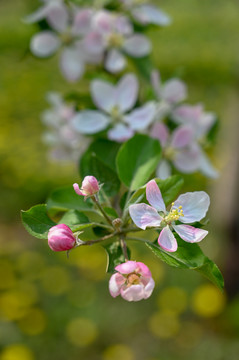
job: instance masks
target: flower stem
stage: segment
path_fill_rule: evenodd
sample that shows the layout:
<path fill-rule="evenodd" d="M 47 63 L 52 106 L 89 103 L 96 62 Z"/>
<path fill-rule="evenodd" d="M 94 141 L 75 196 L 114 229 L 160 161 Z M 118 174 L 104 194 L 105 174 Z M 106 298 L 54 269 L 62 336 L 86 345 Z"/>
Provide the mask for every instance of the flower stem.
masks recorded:
<path fill-rule="evenodd" d="M 126 241 L 125 243 L 124 238 L 121 238 L 120 241 L 121 246 L 124 256 L 125 260 L 128 261 L 129 259 L 128 255 Z"/>
<path fill-rule="evenodd" d="M 95 195 L 91 197 L 91 198 L 98 208 L 104 217 L 111 227 L 112 228 L 114 228 L 111 220 L 102 207 L 98 200 L 96 196 Z"/>

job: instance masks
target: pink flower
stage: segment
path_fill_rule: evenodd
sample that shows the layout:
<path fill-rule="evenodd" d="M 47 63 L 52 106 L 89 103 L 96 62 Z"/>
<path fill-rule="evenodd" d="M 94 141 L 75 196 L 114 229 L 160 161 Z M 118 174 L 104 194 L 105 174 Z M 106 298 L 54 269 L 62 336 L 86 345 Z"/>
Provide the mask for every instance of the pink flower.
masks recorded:
<path fill-rule="evenodd" d="M 83 180 L 81 189 L 80 189 L 78 184 L 76 183 L 73 184 L 73 187 L 75 191 L 78 195 L 85 196 L 91 196 L 97 193 L 100 189 L 100 187 L 97 179 L 93 176 L 86 176 Z"/>
<path fill-rule="evenodd" d="M 208 231 L 202 229 L 198 229 L 192 226 L 182 224 L 176 225 L 175 221 L 179 221 L 182 223 L 193 223 L 204 218 L 207 212 L 210 202 L 209 196 L 203 191 L 190 192 L 180 195 L 176 201 L 172 205 L 170 211 L 167 210 L 159 188 L 155 180 L 150 180 L 146 186 L 146 197 L 151 206 L 143 203 L 131 205 L 129 208 L 130 215 L 135 224 L 140 228 L 144 230 L 149 227 L 163 228 L 159 235 L 158 242 L 163 249 L 170 252 L 175 252 L 177 249 L 177 242 L 172 230 L 174 230 L 185 242 L 194 243 L 201 241 L 208 233 Z"/>
<path fill-rule="evenodd" d="M 48 237 L 48 244 L 50 248 L 54 251 L 66 251 L 71 249 L 75 246 L 76 240 L 73 233 L 69 227 L 67 225 L 63 224 L 59 224 L 55 226 L 54 226 L 49 230 Z"/>
<path fill-rule="evenodd" d="M 131 301 L 138 301 L 144 299 L 146 299 L 150 297 L 154 288 L 155 284 L 150 271 L 148 267 L 144 263 L 140 262 L 132 261 L 128 261 L 125 263 L 123 263 L 115 267 L 116 273 L 111 276 L 109 284 L 109 289 L 111 296 L 115 298 L 116 296 L 121 295 L 124 300 Z"/>

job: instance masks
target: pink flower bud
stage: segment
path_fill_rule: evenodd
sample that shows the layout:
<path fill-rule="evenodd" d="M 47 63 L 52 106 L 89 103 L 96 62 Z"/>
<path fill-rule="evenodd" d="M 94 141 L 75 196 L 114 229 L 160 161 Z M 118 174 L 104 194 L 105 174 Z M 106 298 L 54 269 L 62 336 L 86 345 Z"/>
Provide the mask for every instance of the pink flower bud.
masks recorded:
<path fill-rule="evenodd" d="M 67 225 L 63 224 L 59 224 L 55 226 L 54 226 L 49 230 L 48 237 L 48 244 L 50 248 L 54 251 L 66 251 L 71 249 L 75 246 L 76 240 L 71 230 Z"/>
<path fill-rule="evenodd" d="M 76 183 L 73 184 L 73 187 L 75 191 L 78 195 L 87 196 L 91 196 L 97 193 L 100 189 L 97 179 L 93 176 L 86 176 L 83 181 L 81 189 L 80 189 L 78 184 Z"/>
<path fill-rule="evenodd" d="M 115 296 L 121 295 L 124 300 L 131 301 L 137 301 L 149 298 L 154 288 L 155 284 L 150 271 L 148 267 L 144 263 L 133 261 L 126 261 L 128 262 L 119 265 L 115 267 L 116 273 L 111 276 L 109 284 L 109 290 L 112 297 L 117 297 Z"/>

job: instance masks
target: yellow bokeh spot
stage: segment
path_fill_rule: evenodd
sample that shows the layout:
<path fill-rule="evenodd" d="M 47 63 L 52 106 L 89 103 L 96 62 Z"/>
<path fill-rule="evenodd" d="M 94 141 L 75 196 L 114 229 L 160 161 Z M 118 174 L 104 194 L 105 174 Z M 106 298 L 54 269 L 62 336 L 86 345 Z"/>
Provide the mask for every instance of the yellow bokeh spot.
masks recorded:
<path fill-rule="evenodd" d="M 2 260 L 0 263 L 0 280 L 1 278 L 0 285 L 0 289 L 6 289 L 10 288 L 14 286 L 16 281 L 15 276 L 12 265 L 9 261 L 5 260 Z"/>
<path fill-rule="evenodd" d="M 76 318 L 69 322 L 66 328 L 66 334 L 68 339 L 72 344 L 76 346 L 83 347 L 87 346 L 94 342 L 98 335 L 98 331 L 96 326 L 94 322 L 93 323 L 90 319 L 84 318 Z"/>
<path fill-rule="evenodd" d="M 40 254 L 36 252 L 32 251 L 27 251 L 23 253 L 22 253 L 17 260 L 16 266 L 19 271 L 23 274 L 24 274 L 24 278 L 36 279 L 40 277 L 42 272 L 45 268 L 46 267 L 44 257 Z"/>
<path fill-rule="evenodd" d="M 63 294 L 67 292 L 70 286 L 71 279 L 68 273 L 64 268 L 57 266 L 51 266 L 53 267 L 49 267 L 42 273 L 42 277 L 41 279 L 43 288 L 44 288 L 47 293 L 57 296 Z"/>
<path fill-rule="evenodd" d="M 215 286 L 208 284 L 207 285 L 203 285 L 197 288 L 193 295 L 192 302 L 192 307 L 195 313 L 203 317 L 213 317 L 219 315 L 223 310 L 225 306 L 226 302 L 226 298 L 224 294 L 218 290 Z"/>
<path fill-rule="evenodd" d="M 114 344 L 116 345 L 109 346 L 103 353 L 103 360 L 123 360 L 121 359 L 128 360 L 134 360 L 135 358 L 134 354 L 129 346 L 122 344 Z"/>
<path fill-rule="evenodd" d="M 160 308 L 160 309 L 169 310 L 175 314 L 179 314 L 183 312 L 187 307 L 187 296 L 186 292 L 182 289 L 178 287 L 168 287 L 161 292 L 158 298 L 158 304 Z"/>
<path fill-rule="evenodd" d="M 175 337 L 178 333 L 180 328 L 180 325 L 178 317 L 173 313 L 169 312 L 165 312 L 161 311 L 154 314 L 150 317 L 149 322 L 149 328 L 152 333 L 156 336 L 162 339 L 167 339 Z"/>
<path fill-rule="evenodd" d="M 23 333 L 27 334 L 28 335 L 37 335 L 43 332 L 46 326 L 46 317 L 44 313 L 41 309 L 34 308 L 34 309 L 29 310 L 27 314 L 20 320 L 18 324 Z"/>
<path fill-rule="evenodd" d="M 33 352 L 29 348 L 24 345 L 20 344 L 15 344 L 7 347 L 3 350 L 1 355 L 0 360 L 34 360 L 35 358 Z"/>
<path fill-rule="evenodd" d="M 77 280 L 77 286 L 72 287 L 67 294 L 67 298 L 68 300 L 72 305 L 80 308 L 90 306 L 94 301 L 96 297 L 96 293 L 92 283 L 91 283 L 87 281 L 79 280 L 79 283 Z"/>

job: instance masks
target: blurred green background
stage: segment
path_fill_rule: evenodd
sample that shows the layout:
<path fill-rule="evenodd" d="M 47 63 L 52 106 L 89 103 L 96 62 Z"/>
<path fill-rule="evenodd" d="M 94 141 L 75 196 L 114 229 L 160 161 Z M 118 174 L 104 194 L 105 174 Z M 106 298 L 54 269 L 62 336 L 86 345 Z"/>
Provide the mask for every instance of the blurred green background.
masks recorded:
<path fill-rule="evenodd" d="M 178 75 L 189 85 L 189 103 L 203 102 L 207 110 L 216 112 L 221 120 L 217 143 L 211 158 L 222 174 L 217 181 L 206 181 L 202 176 L 186 177 L 187 191 L 206 189 L 210 194 L 212 202 L 210 213 L 210 233 L 202 246 L 207 255 L 217 262 L 225 276 L 228 291 L 222 294 L 212 285 L 196 273 L 174 269 L 165 266 L 141 247 L 133 248 L 133 258 L 144 262 L 151 268 L 156 285 L 153 296 L 148 300 L 133 304 L 109 297 L 108 282 L 109 276 L 105 274 L 106 258 L 104 251 L 99 247 L 76 250 L 67 260 L 65 254 L 52 253 L 46 243 L 30 237 L 20 223 L 20 209 L 26 209 L 37 203 L 43 203 L 50 190 L 57 186 L 71 184 L 79 179 L 75 166 L 49 163 L 41 139 L 43 128 L 39 119 L 40 113 L 46 108 L 45 93 L 50 90 L 55 91 L 81 90 L 89 87 L 86 79 L 73 86 L 66 83 L 56 67 L 56 57 L 43 61 L 32 57 L 28 50 L 30 36 L 38 30 L 36 25 L 26 26 L 20 20 L 39 6 L 38 0 L 13 0 L 0 2 L 0 117 L 1 121 L 0 142 L 1 175 L 0 180 L 0 217 L 0 360 L 45 360 L 49 359 L 136 360 L 237 360 L 239 351 L 239 300 L 238 296 L 239 278 L 235 264 L 238 260 L 236 233 L 233 233 L 237 214 L 236 199 L 239 148 L 238 141 L 238 112 L 239 49 L 238 1 L 222 0 L 164 0 L 156 2 L 173 17 L 173 25 L 160 31 L 151 32 L 154 45 L 154 59 L 161 72 L 163 79 Z"/>

